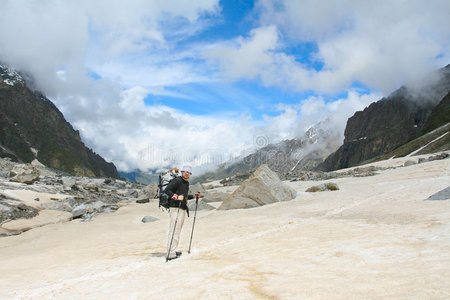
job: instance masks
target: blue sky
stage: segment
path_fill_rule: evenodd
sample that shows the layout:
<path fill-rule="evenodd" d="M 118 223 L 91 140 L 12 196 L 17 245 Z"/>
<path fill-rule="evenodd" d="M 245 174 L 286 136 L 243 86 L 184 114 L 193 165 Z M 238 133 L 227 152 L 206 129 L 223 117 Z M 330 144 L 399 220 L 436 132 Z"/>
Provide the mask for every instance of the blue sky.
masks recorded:
<path fill-rule="evenodd" d="M 206 0 L 190 1 L 142 0 L 52 1 L 5 0 L 0 2 L 0 61 L 34 76 L 36 84 L 57 106 L 73 126 L 79 130 L 86 144 L 122 170 L 158 168 L 184 162 L 193 164 L 199 172 L 213 168 L 229 159 L 244 155 L 256 149 L 255 140 L 263 136 L 269 144 L 300 136 L 312 125 L 326 119 L 330 131 L 342 139 L 346 121 L 354 113 L 405 84 L 413 84 L 431 72 L 450 63 L 450 21 L 446 13 L 450 10 L 450 2 L 445 0 L 425 1 L 336 1 L 286 0 L 230 1 Z"/>

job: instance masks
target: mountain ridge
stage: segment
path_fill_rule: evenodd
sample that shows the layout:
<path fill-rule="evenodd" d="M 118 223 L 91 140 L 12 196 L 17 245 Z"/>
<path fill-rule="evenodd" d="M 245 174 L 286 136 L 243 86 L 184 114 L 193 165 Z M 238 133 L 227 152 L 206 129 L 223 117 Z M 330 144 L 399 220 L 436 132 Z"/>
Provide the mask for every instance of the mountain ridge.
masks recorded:
<path fill-rule="evenodd" d="M 96 177 L 105 177 L 120 178 L 115 165 L 107 162 L 99 155 L 85 145 L 81 139 L 79 131 L 75 130 L 70 123 L 66 121 L 61 111 L 47 98 L 39 90 L 30 90 L 25 79 L 16 71 L 0 63 L 0 72 L 1 76 L 0 87 L 0 157 L 8 157 L 14 160 L 27 163 L 36 159 L 48 167 L 63 171 L 73 175 Z"/>
<path fill-rule="evenodd" d="M 348 119 L 344 135 L 344 141 L 340 148 L 328 157 L 317 169 L 325 171 L 329 171 L 356 166 L 367 161 L 372 161 L 389 153 L 428 132 L 447 123 L 449 113 L 448 94 L 450 90 L 450 64 L 436 72 L 439 78 L 437 81 L 421 84 L 419 88 L 401 87 L 386 97 L 371 104 L 362 111 L 355 112 L 353 116 Z"/>

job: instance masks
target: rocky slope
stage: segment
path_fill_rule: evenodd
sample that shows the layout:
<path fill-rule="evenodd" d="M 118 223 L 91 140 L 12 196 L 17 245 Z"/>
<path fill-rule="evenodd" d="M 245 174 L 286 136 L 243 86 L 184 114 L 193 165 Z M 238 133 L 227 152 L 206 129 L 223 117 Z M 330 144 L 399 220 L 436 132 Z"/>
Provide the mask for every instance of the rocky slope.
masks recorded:
<path fill-rule="evenodd" d="M 346 126 L 344 143 L 336 152 L 329 156 L 319 169 L 330 171 L 355 166 L 381 157 L 429 131 L 448 123 L 450 114 L 448 94 L 450 90 L 450 64 L 438 72 L 439 79 L 430 83 L 424 84 L 419 88 L 403 87 L 393 93 L 389 96 L 374 103 L 362 111 L 356 112 L 348 121 Z M 438 150 L 448 150 L 447 146 Z"/>
<path fill-rule="evenodd" d="M 269 168 L 275 172 L 282 179 L 286 179 L 289 173 L 295 173 L 299 170 L 312 170 L 325 160 L 327 156 L 338 148 L 340 142 L 338 138 L 326 130 L 327 126 L 326 121 L 317 124 L 311 127 L 304 133 L 302 137 L 283 141 L 276 144 L 270 144 L 259 149 L 253 153 L 244 157 L 241 161 L 230 164 L 224 164 L 216 171 L 195 178 L 195 182 L 203 182 L 207 179 L 214 180 L 228 178 L 238 178 L 238 182 L 241 182 L 250 176 L 253 171 L 263 164 L 267 164 Z"/>
<path fill-rule="evenodd" d="M 15 161 L 29 163 L 36 158 L 46 166 L 64 171 L 70 174 L 80 176 L 90 176 L 120 178 L 116 168 L 114 164 L 106 162 L 103 158 L 85 146 L 80 137 L 79 132 L 74 130 L 54 104 L 42 94 L 27 87 L 27 83 L 21 75 L 15 71 L 0 64 L 0 157 L 9 157 Z"/>
<path fill-rule="evenodd" d="M 78 218 L 86 222 L 100 213 L 110 213 L 115 211 L 122 205 L 129 202 L 144 201 L 148 202 L 149 198 L 153 198 L 156 192 L 156 186 L 145 186 L 110 178 L 97 178 L 77 176 L 71 176 L 56 170 L 48 168 L 35 162 L 31 164 L 22 164 L 13 162 L 8 158 L 0 159 L 0 236 L 16 235 L 33 228 L 53 223 L 63 222 Z"/>

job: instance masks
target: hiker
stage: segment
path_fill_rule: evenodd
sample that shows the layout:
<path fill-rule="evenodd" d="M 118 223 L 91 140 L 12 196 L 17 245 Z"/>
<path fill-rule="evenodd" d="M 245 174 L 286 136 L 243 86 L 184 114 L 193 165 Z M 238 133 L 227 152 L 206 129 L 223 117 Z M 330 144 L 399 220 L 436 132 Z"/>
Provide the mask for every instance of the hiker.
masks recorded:
<path fill-rule="evenodd" d="M 187 205 L 188 200 L 193 199 L 194 195 L 188 195 L 189 187 L 189 179 L 192 174 L 192 166 L 186 165 L 181 168 L 181 176 L 176 178 L 170 182 L 164 190 L 164 193 L 168 195 L 169 201 L 170 224 L 169 228 L 167 250 L 168 253 L 167 260 L 175 259 L 181 255 L 181 252 L 176 251 L 178 246 L 180 234 L 181 232 L 186 214 L 189 216 L 189 211 Z M 200 193 L 196 193 L 195 197 L 200 197 Z"/>

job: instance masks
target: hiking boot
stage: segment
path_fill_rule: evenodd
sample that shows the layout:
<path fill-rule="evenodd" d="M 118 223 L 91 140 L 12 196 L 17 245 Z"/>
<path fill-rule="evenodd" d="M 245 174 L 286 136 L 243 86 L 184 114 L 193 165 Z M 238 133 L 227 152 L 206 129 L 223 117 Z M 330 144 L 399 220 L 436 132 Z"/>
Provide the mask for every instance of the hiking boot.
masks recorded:
<path fill-rule="evenodd" d="M 174 256 L 176 257 L 170 257 L 165 260 L 167 261 L 173 260 L 179 258 L 179 256 Z"/>

